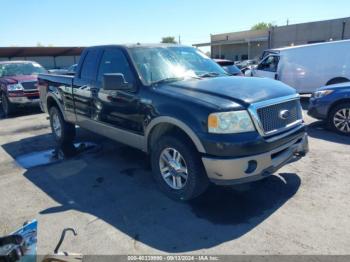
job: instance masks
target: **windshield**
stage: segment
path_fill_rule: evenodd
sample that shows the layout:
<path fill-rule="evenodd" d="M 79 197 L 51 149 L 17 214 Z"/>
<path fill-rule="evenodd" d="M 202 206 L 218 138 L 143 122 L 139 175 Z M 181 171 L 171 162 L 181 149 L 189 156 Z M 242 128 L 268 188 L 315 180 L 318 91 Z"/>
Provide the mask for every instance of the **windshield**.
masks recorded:
<path fill-rule="evenodd" d="M 35 75 L 41 73 L 46 73 L 46 71 L 43 67 L 36 63 L 9 63 L 7 64 L 0 64 L 0 77 L 8 76 L 27 75 Z"/>
<path fill-rule="evenodd" d="M 218 64 L 217 64 L 208 57 L 195 48 L 178 46 L 170 46 L 168 47 L 136 47 L 130 48 L 130 52 L 136 67 L 142 78 L 147 85 L 169 81 L 178 81 L 187 78 L 216 77 L 228 75 Z"/>

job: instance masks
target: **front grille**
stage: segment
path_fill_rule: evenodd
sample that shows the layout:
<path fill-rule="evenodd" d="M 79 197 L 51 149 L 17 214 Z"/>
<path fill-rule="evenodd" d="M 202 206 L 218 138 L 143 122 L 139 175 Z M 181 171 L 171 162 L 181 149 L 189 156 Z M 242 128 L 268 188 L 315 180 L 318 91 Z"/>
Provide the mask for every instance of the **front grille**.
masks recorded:
<path fill-rule="evenodd" d="M 33 82 L 23 82 L 21 83 L 23 87 L 24 90 L 35 90 L 37 89 L 36 84 L 37 82 L 35 81 L 31 81 Z"/>
<path fill-rule="evenodd" d="M 296 122 L 302 119 L 301 105 L 299 99 L 293 100 L 271 105 L 257 109 L 257 113 L 258 115 L 265 134 L 274 133 L 287 127 L 291 124 Z M 287 118 L 286 116 L 284 120 L 281 116 L 281 112 L 288 109 Z"/>

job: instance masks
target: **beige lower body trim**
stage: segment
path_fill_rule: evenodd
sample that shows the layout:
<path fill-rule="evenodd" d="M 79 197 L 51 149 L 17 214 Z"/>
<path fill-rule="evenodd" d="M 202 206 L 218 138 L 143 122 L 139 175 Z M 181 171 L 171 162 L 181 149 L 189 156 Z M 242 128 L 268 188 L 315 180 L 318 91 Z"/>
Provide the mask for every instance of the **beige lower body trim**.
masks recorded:
<path fill-rule="evenodd" d="M 257 155 L 239 158 L 229 159 L 221 159 L 206 157 L 202 158 L 204 166 L 208 175 L 209 179 L 216 181 L 217 180 L 228 181 L 246 179 L 256 176 L 262 175 L 267 169 L 275 170 L 283 166 L 286 162 L 288 160 L 298 153 L 308 153 L 308 139 L 306 133 L 302 138 L 298 138 L 284 145 L 269 152 Z M 249 170 L 249 161 L 256 161 L 256 169 L 250 172 L 246 172 Z"/>
<path fill-rule="evenodd" d="M 88 130 L 109 138 L 116 141 L 138 149 L 145 151 L 145 145 L 146 145 L 144 136 L 140 135 L 111 126 L 94 120 L 79 116 L 78 119 L 78 124 L 79 126 Z"/>

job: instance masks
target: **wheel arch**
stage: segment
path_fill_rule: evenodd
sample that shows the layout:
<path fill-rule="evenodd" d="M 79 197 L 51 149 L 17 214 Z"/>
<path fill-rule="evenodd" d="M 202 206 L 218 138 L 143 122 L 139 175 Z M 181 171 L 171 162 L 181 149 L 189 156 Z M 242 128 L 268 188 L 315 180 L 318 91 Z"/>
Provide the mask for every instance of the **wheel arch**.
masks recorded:
<path fill-rule="evenodd" d="M 60 111 L 64 118 L 65 120 L 65 116 L 64 111 L 61 105 L 58 100 L 54 95 L 50 94 L 47 95 L 46 104 L 47 111 L 49 114 L 50 109 L 52 106 L 56 106 Z"/>
<path fill-rule="evenodd" d="M 169 117 L 158 117 L 150 122 L 150 123 L 146 129 L 145 136 L 146 145 L 145 148 L 146 152 L 150 152 L 153 145 L 157 138 L 161 137 L 163 135 L 172 131 L 178 131 L 184 134 L 193 144 L 197 150 L 201 153 L 205 153 L 206 152 L 203 145 L 198 137 L 192 129 L 187 125 L 181 121 L 175 118 Z"/>
<path fill-rule="evenodd" d="M 350 97 L 346 98 L 343 98 L 336 101 L 332 103 L 328 110 L 327 115 L 328 117 L 331 111 L 332 112 L 333 109 L 337 106 L 344 103 L 350 103 Z"/>
<path fill-rule="evenodd" d="M 348 78 L 344 77 L 340 76 L 342 77 L 335 77 L 329 80 L 326 84 L 326 86 L 333 84 L 336 84 L 350 81 Z"/>

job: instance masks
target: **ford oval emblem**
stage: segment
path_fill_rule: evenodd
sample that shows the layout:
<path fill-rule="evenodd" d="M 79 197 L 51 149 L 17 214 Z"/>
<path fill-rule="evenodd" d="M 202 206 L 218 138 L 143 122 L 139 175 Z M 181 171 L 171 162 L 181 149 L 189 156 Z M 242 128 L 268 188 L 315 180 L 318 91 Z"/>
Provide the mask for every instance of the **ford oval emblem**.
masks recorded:
<path fill-rule="evenodd" d="M 285 120 L 289 118 L 290 116 L 290 111 L 288 110 L 281 110 L 279 113 L 279 118 Z"/>

